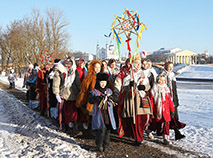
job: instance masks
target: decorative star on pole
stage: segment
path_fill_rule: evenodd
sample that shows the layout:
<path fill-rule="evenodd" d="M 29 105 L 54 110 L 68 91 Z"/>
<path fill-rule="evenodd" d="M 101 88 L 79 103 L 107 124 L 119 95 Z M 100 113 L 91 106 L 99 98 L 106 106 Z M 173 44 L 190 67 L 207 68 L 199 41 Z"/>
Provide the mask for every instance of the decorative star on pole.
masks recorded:
<path fill-rule="evenodd" d="M 138 47 L 139 49 L 139 42 L 138 42 L 142 37 L 142 33 L 144 28 L 147 29 L 145 25 L 142 23 L 140 21 L 139 15 L 134 11 L 130 11 L 126 9 L 125 10 L 121 17 L 115 15 L 115 18 L 111 26 L 111 31 L 109 35 L 105 35 L 106 37 L 110 37 L 112 33 L 113 35 L 113 40 L 116 36 L 116 40 L 118 47 L 119 57 L 120 59 L 120 44 L 122 47 L 122 40 L 120 36 L 120 35 L 125 34 L 126 38 L 127 45 L 127 49 L 129 52 L 130 65 L 131 71 L 130 73 L 131 81 L 134 81 L 133 69 L 132 62 L 133 57 L 131 54 L 131 50 L 130 46 L 131 36 L 133 34 L 137 36 L 135 46 L 135 53 L 133 54 L 136 54 L 137 50 Z M 133 113 L 133 122 L 135 125 L 135 110 L 134 101 L 132 101 Z M 132 98 L 134 98 L 134 90 L 132 86 L 131 89 Z M 119 136 L 123 136 L 122 131 L 119 127 Z M 120 125 L 120 121 L 119 119 L 119 123 Z M 141 25 L 141 29 L 140 27 Z"/>
<path fill-rule="evenodd" d="M 117 17 L 117 19 L 119 23 L 115 26 L 114 27 L 115 30 L 118 30 L 117 34 L 119 35 L 123 33 L 124 33 L 127 39 L 129 39 L 131 35 L 131 33 L 135 33 L 133 34 L 138 35 L 137 29 L 139 25 L 140 24 L 136 22 L 137 14 L 136 12 L 134 15 L 129 14 L 127 10 L 124 12 L 124 16 L 120 17 Z"/>
<path fill-rule="evenodd" d="M 139 44 L 138 40 L 142 38 L 142 34 L 144 27 L 147 31 L 145 24 L 141 23 L 140 20 L 139 15 L 134 11 L 130 11 L 126 9 L 125 10 L 121 17 L 115 15 L 115 18 L 111 26 L 111 31 L 109 35 L 105 35 L 106 37 L 110 37 L 112 33 L 113 35 L 113 40 L 116 37 L 119 53 L 119 58 L 120 56 L 120 44 L 122 47 L 123 43 L 122 40 L 120 36 L 121 34 L 125 34 L 126 38 L 127 46 L 128 51 L 129 49 L 129 55 L 131 55 L 131 50 L 130 46 L 131 36 L 133 34 L 137 36 L 135 47 L 135 54 L 137 50 L 138 47 L 139 49 Z M 141 29 L 140 27 L 141 25 Z"/>

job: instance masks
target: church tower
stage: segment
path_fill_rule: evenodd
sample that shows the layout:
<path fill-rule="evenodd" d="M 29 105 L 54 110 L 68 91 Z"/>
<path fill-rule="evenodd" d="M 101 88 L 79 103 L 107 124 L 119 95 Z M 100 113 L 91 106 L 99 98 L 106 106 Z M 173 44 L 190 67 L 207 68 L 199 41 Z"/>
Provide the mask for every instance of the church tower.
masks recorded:
<path fill-rule="evenodd" d="M 108 53 L 108 48 L 109 50 L 108 42 L 106 42 L 106 54 L 109 54 Z M 108 55 L 106 55 L 106 56 L 107 56 Z"/>
<path fill-rule="evenodd" d="M 99 42 L 97 42 L 96 51 L 96 59 L 100 59 L 99 58 L 100 54 L 99 56 L 100 53 Z"/>
<path fill-rule="evenodd" d="M 205 58 L 208 58 L 209 55 L 208 50 L 205 50 L 204 52 Z"/>

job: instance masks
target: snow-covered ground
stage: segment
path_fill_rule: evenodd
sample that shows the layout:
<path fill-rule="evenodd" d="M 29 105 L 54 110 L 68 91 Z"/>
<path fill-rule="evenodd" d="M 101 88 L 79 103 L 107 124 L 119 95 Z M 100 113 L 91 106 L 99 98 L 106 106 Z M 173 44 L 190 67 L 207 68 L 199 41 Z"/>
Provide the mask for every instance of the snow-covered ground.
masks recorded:
<path fill-rule="evenodd" d="M 180 141 L 175 142 L 174 144 L 182 147 L 188 150 L 192 150 L 204 153 L 207 153 L 213 156 L 213 121 L 213 100 L 212 98 L 213 94 L 213 90 L 207 90 L 183 89 L 178 89 L 179 98 L 180 102 L 179 113 L 180 120 L 187 124 L 185 128 L 181 130 L 184 135 L 186 135 L 186 139 L 184 139 Z"/>
<path fill-rule="evenodd" d="M 58 128 L 52 124 L 52 122 L 42 117 L 37 113 L 29 108 L 20 101 L 15 98 L 14 96 L 7 93 L 0 89 L 0 151 L 0 158 L 9 157 L 25 157 L 29 158 L 34 157 L 76 157 L 81 158 L 92 157 L 96 157 L 96 153 L 87 151 L 81 148 L 80 146 L 74 139 L 62 132 L 57 131 Z M 21 90 L 26 91 L 26 88 L 22 89 L 23 83 L 23 78 L 19 78 L 16 82 L 16 88 Z M 9 83 L 6 76 L 0 76 L 0 82 L 8 84 L 9 89 Z"/>
<path fill-rule="evenodd" d="M 0 91 L 0 153 L 0 157 L 8 157 L 8 155 L 16 157 L 20 156 L 31 157 L 35 156 L 52 157 L 62 157 L 67 154 L 70 157 L 95 157 L 95 152 L 89 152 L 83 149 L 72 139 L 65 134 L 57 132 L 56 127 L 39 115 L 18 101 L 11 95 L 1 90 Z M 170 131 L 171 135 L 171 139 L 173 142 L 173 146 L 179 147 L 191 151 L 198 152 L 200 157 L 213 157 L 213 108 L 213 89 L 211 89 L 213 83 L 208 83 L 211 87 L 207 89 L 199 89 L 194 86 L 190 86 L 186 87 L 182 86 L 178 86 L 178 92 L 180 105 L 179 108 L 179 115 L 180 121 L 188 124 L 185 128 L 180 130 L 182 134 L 186 135 L 186 138 L 178 141 L 174 141 L 174 134 L 173 130 Z M 186 74 L 193 78 L 203 77 L 213 79 L 213 65 L 193 65 L 182 69 L 182 76 L 188 77 Z M 173 152 L 166 147 L 149 141 L 144 141 L 149 145 L 157 147 L 166 152 Z M 21 89 L 23 81 L 23 79 L 18 79 L 16 84 L 17 88 Z M 8 83 L 6 77 L 0 76 L 0 82 Z M 184 156 L 177 153 L 174 154 L 180 157 Z M 185 157 L 193 157 L 193 155 L 185 155 Z M 5 110 L 8 110 L 10 115 L 6 114 Z M 196 81 L 194 85 L 198 84 Z"/>
<path fill-rule="evenodd" d="M 95 153 L 89 152 L 81 148 L 80 146 L 74 139 L 69 137 L 65 133 L 57 131 L 57 127 L 53 125 L 50 121 L 41 116 L 37 113 L 26 106 L 18 100 L 13 96 L 5 92 L 0 89 L 0 151 L 0 158 L 9 157 L 25 157 L 29 158 L 34 157 L 78 157 L 82 158 L 89 157 L 96 157 Z"/>
<path fill-rule="evenodd" d="M 209 79 L 213 79 L 213 65 L 190 65 L 192 66 L 187 66 L 179 70 L 179 71 L 177 72 L 181 74 L 176 77 L 187 78 L 194 78 Z"/>

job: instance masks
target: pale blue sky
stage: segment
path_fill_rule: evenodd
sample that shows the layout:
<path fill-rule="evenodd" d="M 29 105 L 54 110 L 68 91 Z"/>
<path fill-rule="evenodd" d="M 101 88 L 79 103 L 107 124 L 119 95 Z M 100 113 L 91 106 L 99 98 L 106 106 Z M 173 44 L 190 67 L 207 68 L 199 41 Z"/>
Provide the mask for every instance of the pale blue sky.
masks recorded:
<path fill-rule="evenodd" d="M 213 54 L 213 0 L 136 0 L 132 1 L 128 0 L 117 1 L 111 0 L 102 1 L 102 0 L 25 0 L 1 0 L 0 15 L 0 25 L 4 28 L 12 21 L 16 19 L 21 19 L 26 15 L 32 13 L 32 8 L 36 8 L 43 12 L 49 8 L 58 8 L 64 11 L 64 15 L 70 24 L 66 29 L 71 34 L 70 44 L 70 48 L 75 51 L 79 50 L 85 52 L 92 53 L 94 54 L 96 50 L 96 45 L 99 40 L 100 47 L 105 47 L 106 41 L 110 42 L 112 38 L 109 39 L 103 36 L 109 33 L 111 25 L 114 19 L 114 14 L 121 16 L 125 9 L 137 11 L 140 16 L 141 21 L 147 26 L 148 30 L 143 32 L 143 38 L 139 41 L 140 46 L 138 51 L 144 50 L 151 52 L 163 47 L 168 48 L 173 48 L 177 47 L 183 49 L 187 49 L 198 53 L 202 53 L 207 49 L 212 56 Z M 126 45 L 125 42 L 121 52 L 126 51 Z M 135 41 L 131 41 L 131 46 L 133 50 Z M 116 43 L 114 39 L 112 43 Z M 126 39 L 123 36 L 123 41 Z"/>

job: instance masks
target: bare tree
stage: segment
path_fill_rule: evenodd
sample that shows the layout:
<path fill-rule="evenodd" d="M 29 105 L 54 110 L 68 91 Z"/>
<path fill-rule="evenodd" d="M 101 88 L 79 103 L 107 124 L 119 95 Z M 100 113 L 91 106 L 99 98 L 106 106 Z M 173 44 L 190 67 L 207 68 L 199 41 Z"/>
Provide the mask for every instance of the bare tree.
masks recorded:
<path fill-rule="evenodd" d="M 47 10 L 47 16 L 46 27 L 47 43 L 49 50 L 50 51 L 54 52 L 54 57 L 56 58 L 60 57 L 64 55 L 63 51 L 67 51 L 67 44 L 69 39 L 69 35 L 65 30 L 64 28 L 70 24 L 66 21 L 66 20 L 63 14 L 63 11 L 62 11 L 58 9 L 51 9 Z"/>
<path fill-rule="evenodd" d="M 39 55 L 44 53 L 46 50 L 50 53 L 54 53 L 53 58 L 63 58 L 67 51 L 68 53 L 67 47 L 69 38 L 69 34 L 66 32 L 65 28 L 69 23 L 65 19 L 63 12 L 57 9 L 51 9 L 47 10 L 47 16 L 45 21 L 45 18 L 41 16 L 39 9 L 33 9 L 31 16 L 26 16 L 20 20 L 14 20 L 11 24 L 7 26 L 7 28 L 4 32 L 0 30 L 0 46 L 2 61 L 3 62 L 7 61 L 7 66 L 10 60 L 13 64 L 14 68 L 16 68 L 20 76 L 22 67 L 30 63 L 34 63 L 39 61 Z M 3 67 L 6 63 L 2 63 Z"/>
<path fill-rule="evenodd" d="M 0 44 L 1 56 L 1 60 L 2 70 L 7 70 L 9 63 L 11 54 L 12 54 L 11 46 L 11 42 L 9 38 L 9 35 L 7 31 L 4 31 L 4 33 L 1 29 L 0 36 Z"/>

